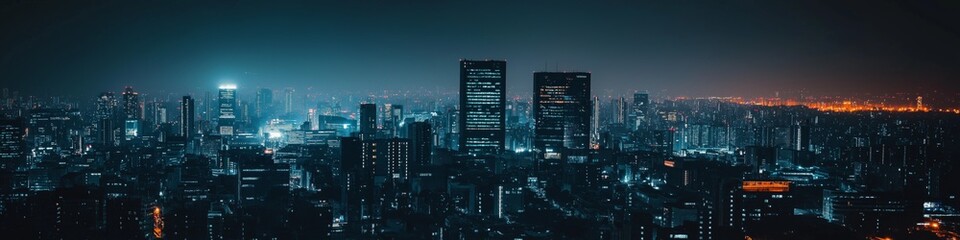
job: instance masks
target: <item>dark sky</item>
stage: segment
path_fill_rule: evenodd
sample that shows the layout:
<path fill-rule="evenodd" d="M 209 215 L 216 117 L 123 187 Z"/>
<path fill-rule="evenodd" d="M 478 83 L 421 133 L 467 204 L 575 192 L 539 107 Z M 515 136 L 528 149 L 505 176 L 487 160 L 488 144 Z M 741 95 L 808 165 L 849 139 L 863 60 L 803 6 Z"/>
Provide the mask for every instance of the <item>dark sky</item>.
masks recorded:
<path fill-rule="evenodd" d="M 246 1 L 65 1 L 22 1 L 0 2 L 0 78 L 3 86 L 35 94 L 93 95 L 102 91 L 119 91 L 124 84 L 149 92 L 161 89 L 176 92 L 214 89 L 221 80 L 234 80 L 244 89 L 262 86 L 358 91 L 394 88 L 414 89 L 420 87 L 456 90 L 459 58 L 507 59 L 510 94 L 526 94 L 532 87 L 532 71 L 561 69 L 593 72 L 594 92 L 645 90 L 680 95 L 771 95 L 773 91 L 805 88 L 808 92 L 836 94 L 856 92 L 924 91 L 932 89 L 960 91 L 960 8 L 957 1 L 928 2 L 840 1 L 549 1 L 275 1 L 284 3 L 258 3 Z"/>

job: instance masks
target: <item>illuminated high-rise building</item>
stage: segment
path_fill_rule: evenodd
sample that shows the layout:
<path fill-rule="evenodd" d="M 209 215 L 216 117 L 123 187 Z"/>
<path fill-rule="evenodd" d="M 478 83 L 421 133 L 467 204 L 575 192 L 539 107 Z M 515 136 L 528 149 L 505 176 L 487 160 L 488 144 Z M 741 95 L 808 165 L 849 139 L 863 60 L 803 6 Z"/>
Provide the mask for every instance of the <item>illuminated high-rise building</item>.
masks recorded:
<path fill-rule="evenodd" d="M 362 140 L 369 140 L 374 138 L 376 134 L 377 130 L 377 109 L 376 104 L 370 103 L 365 104 L 360 104 L 360 115 L 359 126 L 360 136 Z"/>
<path fill-rule="evenodd" d="M 411 154 L 410 168 L 411 174 L 419 174 L 423 169 L 423 167 L 431 164 L 431 155 L 433 144 L 433 133 L 431 125 L 426 122 L 415 122 L 410 124 L 407 132 L 407 136 L 410 140 L 411 144 L 410 150 Z"/>
<path fill-rule="evenodd" d="M 265 154 L 264 149 L 257 147 L 251 147 L 249 148 L 233 149 L 227 150 L 224 154 L 229 156 L 233 162 L 237 162 L 238 174 L 238 188 L 237 192 L 239 203 L 246 206 L 265 204 L 272 190 L 289 188 L 289 166 L 285 164 L 275 163 L 272 158 L 271 154 Z"/>
<path fill-rule="evenodd" d="M 200 115 L 201 120 L 211 122 L 215 120 L 218 114 L 214 112 L 219 110 L 215 107 L 217 106 L 216 100 L 209 91 L 205 91 L 203 97 L 200 101 L 202 111 Z M 200 128 L 205 128 L 204 126 Z"/>
<path fill-rule="evenodd" d="M 223 85 L 219 87 L 218 102 L 219 102 L 218 133 L 221 135 L 227 136 L 234 135 L 235 131 L 236 111 L 236 106 L 237 102 L 236 95 L 236 85 Z"/>
<path fill-rule="evenodd" d="M 592 107 L 591 112 L 592 114 L 590 126 L 591 126 L 590 131 L 590 145 L 592 149 L 599 147 L 600 131 L 599 117 L 600 111 L 600 101 L 598 97 L 594 96 L 591 105 Z"/>
<path fill-rule="evenodd" d="M 649 100 L 649 95 L 644 92 L 638 92 L 634 94 L 633 111 L 634 111 L 635 123 L 634 128 L 639 129 L 643 127 L 648 123 L 649 119 L 647 119 Z"/>
<path fill-rule="evenodd" d="M 102 92 L 97 99 L 96 106 L 95 118 L 100 119 L 112 119 L 116 116 L 119 105 L 118 101 L 114 93 L 110 92 Z"/>
<path fill-rule="evenodd" d="M 798 151 L 810 151 L 810 127 L 804 122 L 793 124 L 790 129 L 790 149 Z"/>
<path fill-rule="evenodd" d="M 628 107 L 627 106 L 626 99 L 623 97 L 618 97 L 618 98 L 614 100 L 614 123 L 623 125 L 622 124 L 626 123 L 626 116 L 628 115 L 627 111 Z"/>
<path fill-rule="evenodd" d="M 266 88 L 262 88 L 257 91 L 255 107 L 255 118 L 259 119 L 264 117 L 268 113 L 271 106 L 273 102 L 273 94 L 272 90 Z"/>
<path fill-rule="evenodd" d="M 243 125 L 251 122 L 251 105 L 249 102 L 245 101 L 237 101 L 236 114 L 236 118 L 237 124 L 235 125 Z"/>
<path fill-rule="evenodd" d="M 403 105 L 393 104 L 384 104 L 383 121 L 382 128 L 384 136 L 388 138 L 395 137 L 399 137 L 399 130 L 400 126 L 403 116 Z"/>
<path fill-rule="evenodd" d="M 585 149 L 589 148 L 591 108 L 590 90 L 591 74 L 584 72 L 534 72 L 534 105 L 535 133 L 534 144 L 535 148 L 544 153 L 558 152 L 562 149 Z"/>
<path fill-rule="evenodd" d="M 317 110 L 313 108 L 309 109 L 308 108 L 307 121 L 308 122 L 309 122 L 310 129 L 308 130 L 319 130 L 320 126 L 319 125 L 319 118 L 317 114 Z"/>
<path fill-rule="evenodd" d="M 160 103 L 157 103 L 157 106 L 155 114 L 156 114 L 155 118 L 156 124 L 163 124 L 168 122 L 167 114 L 167 108 Z"/>
<path fill-rule="evenodd" d="M 96 126 L 96 140 L 97 142 L 107 146 L 113 146 L 115 137 L 114 136 L 114 131 L 122 119 L 126 115 L 119 113 L 120 109 L 119 101 L 113 93 L 109 92 L 104 92 L 99 95 L 96 104 L 96 111 L 94 115 Z"/>
<path fill-rule="evenodd" d="M 498 60 L 484 60 L 480 61 L 468 60 L 460 60 L 460 106 L 459 123 L 460 137 L 459 146 L 461 152 L 480 155 L 494 155 L 504 150 L 505 140 L 506 62 Z"/>
<path fill-rule="evenodd" d="M 180 123 L 181 124 L 180 131 L 180 135 L 189 140 L 196 133 L 195 126 L 195 103 L 191 96 L 182 96 L 181 106 Z"/>
<path fill-rule="evenodd" d="M 5 170 L 12 170 L 21 164 L 25 163 L 27 154 L 26 135 L 26 127 L 23 119 L 0 119 L 0 169 Z"/>
<path fill-rule="evenodd" d="M 293 112 L 294 98 L 294 90 L 289 88 L 284 91 L 283 105 L 284 113 L 289 113 Z"/>
<path fill-rule="evenodd" d="M 143 103 L 139 97 L 139 93 L 134 91 L 133 88 L 128 86 L 125 89 L 122 94 L 123 98 L 123 110 L 125 115 L 125 119 L 129 120 L 130 119 L 143 120 L 144 116 L 144 108 Z"/>
<path fill-rule="evenodd" d="M 379 160 L 375 161 L 378 167 L 375 167 L 376 171 L 376 175 L 381 175 L 391 179 L 407 180 L 409 175 L 410 140 L 402 138 L 392 138 L 379 140 L 381 148 Z M 385 168 L 381 170 L 380 166 L 384 166 Z"/>

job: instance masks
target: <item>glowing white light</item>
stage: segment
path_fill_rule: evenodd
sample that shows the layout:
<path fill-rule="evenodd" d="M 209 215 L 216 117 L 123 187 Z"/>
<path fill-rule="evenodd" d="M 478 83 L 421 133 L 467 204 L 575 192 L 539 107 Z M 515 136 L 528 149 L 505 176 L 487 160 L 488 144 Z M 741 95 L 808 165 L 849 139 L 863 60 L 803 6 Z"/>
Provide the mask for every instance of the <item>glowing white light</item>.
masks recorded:
<path fill-rule="evenodd" d="M 273 139 L 277 139 L 282 137 L 282 133 L 280 132 L 268 132 L 268 138 Z"/>
<path fill-rule="evenodd" d="M 219 87 L 219 89 L 237 89 L 237 88 L 236 84 L 221 84 Z"/>

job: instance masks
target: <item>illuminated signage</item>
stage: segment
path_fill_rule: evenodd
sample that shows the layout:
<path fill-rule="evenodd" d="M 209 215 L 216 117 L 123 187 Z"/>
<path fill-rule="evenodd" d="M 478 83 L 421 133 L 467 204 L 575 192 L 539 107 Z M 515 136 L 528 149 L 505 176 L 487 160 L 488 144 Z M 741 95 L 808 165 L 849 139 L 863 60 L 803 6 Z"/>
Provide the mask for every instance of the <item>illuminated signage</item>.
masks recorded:
<path fill-rule="evenodd" d="M 742 188 L 744 192 L 788 192 L 790 187 L 790 181 L 742 181 Z"/>
<path fill-rule="evenodd" d="M 664 166 L 670 167 L 674 167 L 675 166 L 675 162 L 670 160 L 664 160 Z"/>

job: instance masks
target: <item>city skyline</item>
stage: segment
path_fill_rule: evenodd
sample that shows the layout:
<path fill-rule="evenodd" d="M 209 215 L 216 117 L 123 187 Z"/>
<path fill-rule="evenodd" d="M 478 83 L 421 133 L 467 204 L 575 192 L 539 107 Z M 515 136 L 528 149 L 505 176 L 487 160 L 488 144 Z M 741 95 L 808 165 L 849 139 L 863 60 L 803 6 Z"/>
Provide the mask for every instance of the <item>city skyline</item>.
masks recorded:
<path fill-rule="evenodd" d="M 960 240 L 960 119 L 960 52 L 959 3 L 872 1 L 868 2 L 788 1 L 766 2 L 520 1 L 371 1 L 262 2 L 247 1 L 97 2 L 16 1 L 0 3 L 0 195 L 0 234 L 21 239 L 392 239 L 802 240 L 807 239 L 880 240 Z"/>

